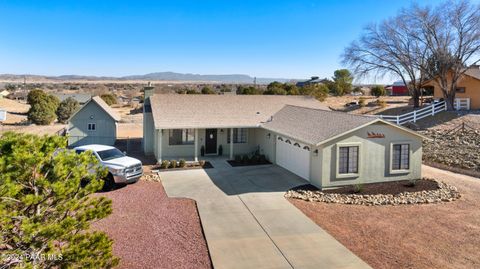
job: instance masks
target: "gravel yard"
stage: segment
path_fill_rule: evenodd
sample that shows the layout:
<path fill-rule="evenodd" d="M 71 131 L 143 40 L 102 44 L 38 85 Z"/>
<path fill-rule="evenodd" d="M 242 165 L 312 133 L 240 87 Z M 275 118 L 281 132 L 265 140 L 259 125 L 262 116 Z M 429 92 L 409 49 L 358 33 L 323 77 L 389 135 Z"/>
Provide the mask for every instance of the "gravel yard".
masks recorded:
<path fill-rule="evenodd" d="M 480 179 L 474 178 L 424 166 L 423 171 L 423 176 L 437 179 L 449 184 L 456 186 L 462 195 L 460 199 L 452 202 L 436 204 L 373 207 L 352 205 L 332 204 L 317 202 L 308 202 L 296 199 L 289 199 L 293 204 L 348 248 L 374 268 L 480 268 L 480 211 L 478 206 L 480 202 Z"/>
<path fill-rule="evenodd" d="M 184 199 L 168 198 L 161 183 L 157 182 L 148 182 L 141 180 L 140 181 L 107 193 L 96 194 L 106 196 L 113 200 L 113 213 L 109 217 L 94 224 L 94 229 L 103 230 L 114 240 L 113 250 L 115 255 L 121 258 L 119 268 L 212 268 L 206 243 L 203 234 L 194 200 Z"/>
<path fill-rule="evenodd" d="M 476 111 L 472 111 L 468 113 L 464 112 L 444 112 L 439 114 L 434 117 L 429 117 L 430 122 L 426 122 L 425 119 L 418 123 L 418 127 L 422 129 L 420 132 L 433 139 L 431 141 L 425 140 L 423 148 L 423 162 L 444 169 L 456 171 L 469 175 L 480 177 L 480 112 Z"/>

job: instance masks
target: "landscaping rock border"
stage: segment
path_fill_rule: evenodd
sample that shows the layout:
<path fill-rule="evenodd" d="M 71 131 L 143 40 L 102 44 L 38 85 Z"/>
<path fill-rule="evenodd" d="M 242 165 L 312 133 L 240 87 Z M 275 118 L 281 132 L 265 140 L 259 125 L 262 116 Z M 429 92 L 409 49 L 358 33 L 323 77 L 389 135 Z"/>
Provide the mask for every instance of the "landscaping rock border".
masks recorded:
<path fill-rule="evenodd" d="M 141 178 L 141 180 L 155 182 L 161 182 L 159 175 L 157 173 L 154 173 L 150 174 L 144 174 Z"/>
<path fill-rule="evenodd" d="M 286 191 L 285 198 L 290 198 L 299 199 L 311 202 L 317 202 L 334 203 L 360 205 L 374 206 L 387 205 L 421 204 L 428 204 L 453 201 L 461 197 L 461 196 L 456 187 L 433 179 L 424 178 L 424 180 L 434 180 L 438 185 L 438 189 L 426 191 L 408 192 L 404 192 L 395 195 L 389 194 L 361 195 L 363 194 L 348 194 L 326 193 L 319 190 L 305 190 L 299 189 Z"/>

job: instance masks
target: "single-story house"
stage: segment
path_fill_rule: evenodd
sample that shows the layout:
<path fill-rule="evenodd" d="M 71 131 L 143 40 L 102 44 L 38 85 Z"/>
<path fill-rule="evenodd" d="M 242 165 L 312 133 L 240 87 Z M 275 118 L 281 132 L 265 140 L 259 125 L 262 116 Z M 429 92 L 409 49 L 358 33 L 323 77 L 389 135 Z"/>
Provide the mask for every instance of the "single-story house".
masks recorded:
<path fill-rule="evenodd" d="M 0 92 L 0 99 L 1 99 L 8 96 L 9 94 L 10 96 L 10 92 L 7 90 L 3 90 L 1 91 Z"/>
<path fill-rule="evenodd" d="M 326 79 L 321 79 L 317 76 L 312 76 L 309 80 L 299 81 L 296 84 L 297 87 L 302 87 L 310 85 L 322 84 L 326 82 Z"/>
<path fill-rule="evenodd" d="M 422 141 L 424 137 L 411 130 L 390 123 L 375 117 L 356 115 L 332 111 L 313 98 L 302 96 L 234 95 L 205 95 L 153 94 L 152 87 L 147 87 L 145 91 L 143 147 L 146 154 L 153 154 L 158 161 L 175 158 L 198 159 L 203 151 L 206 156 L 219 154 L 219 147 L 222 146 L 224 155 L 231 159 L 236 155 L 249 154 L 257 151 L 266 156 L 269 161 L 294 173 L 320 188 L 360 183 L 417 179 L 421 177 Z"/>
<path fill-rule="evenodd" d="M 72 98 L 77 101 L 80 105 L 83 105 L 87 103 L 92 98 L 91 94 L 87 94 L 69 93 L 55 93 L 54 96 L 56 96 L 60 101 L 61 102 L 67 99 L 68 98 Z"/>
<path fill-rule="evenodd" d="M 476 110 L 480 109 L 480 65 L 472 65 L 466 70 L 464 74 L 457 83 L 457 89 L 456 89 L 454 105 L 456 110 Z M 440 99 L 444 97 L 441 88 L 435 80 L 430 80 L 424 84 L 424 88 L 433 88 L 434 98 L 436 99 Z"/>
<path fill-rule="evenodd" d="M 86 104 L 70 117 L 67 128 L 68 142 L 69 146 L 73 147 L 82 145 L 91 144 L 113 145 L 115 143 L 117 134 L 117 125 L 120 120 L 120 116 L 107 105 L 98 95 L 89 100 Z"/>

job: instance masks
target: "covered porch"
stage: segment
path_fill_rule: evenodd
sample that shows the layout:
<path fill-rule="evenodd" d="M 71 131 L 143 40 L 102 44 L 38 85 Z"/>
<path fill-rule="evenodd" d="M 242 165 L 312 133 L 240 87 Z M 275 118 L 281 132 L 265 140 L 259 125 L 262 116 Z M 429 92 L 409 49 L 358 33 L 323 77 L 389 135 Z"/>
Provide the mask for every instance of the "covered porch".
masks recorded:
<path fill-rule="evenodd" d="M 275 141 L 273 135 L 269 132 L 260 128 L 255 128 L 230 127 L 226 128 L 196 128 L 174 129 L 156 129 L 154 133 L 154 155 L 159 162 L 166 159 L 184 159 L 188 161 L 197 161 L 203 157 L 216 156 L 222 156 L 232 160 L 237 155 L 252 154 L 257 150 L 262 154 L 273 157 L 273 146 Z"/>

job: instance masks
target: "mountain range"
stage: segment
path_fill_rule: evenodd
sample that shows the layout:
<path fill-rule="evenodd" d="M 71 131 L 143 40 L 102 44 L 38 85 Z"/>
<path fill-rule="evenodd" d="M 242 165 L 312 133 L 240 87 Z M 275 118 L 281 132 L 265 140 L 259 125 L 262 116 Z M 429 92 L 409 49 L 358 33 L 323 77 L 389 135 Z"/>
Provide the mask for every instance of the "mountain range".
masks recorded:
<path fill-rule="evenodd" d="M 218 74 L 206 75 L 187 73 L 165 72 L 157 72 L 141 75 L 132 75 L 117 77 L 111 76 L 93 76 L 71 75 L 49 76 L 25 74 L 26 75 L 8 74 L 0 74 L 0 80 L 5 81 L 16 81 L 23 80 L 24 76 L 28 80 L 41 80 L 64 81 L 90 81 L 113 80 L 128 80 L 151 81 L 170 81 L 201 82 L 232 83 L 254 83 L 255 78 L 248 75 L 240 74 Z M 261 84 L 269 83 L 274 81 L 285 82 L 290 81 L 295 79 L 277 78 L 256 78 L 256 83 Z"/>

